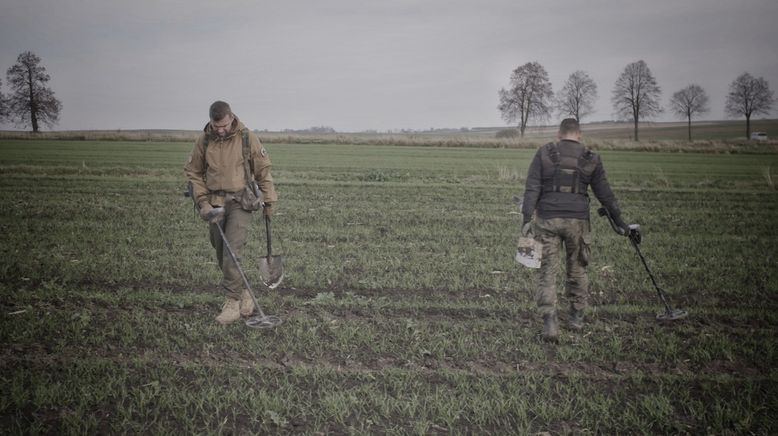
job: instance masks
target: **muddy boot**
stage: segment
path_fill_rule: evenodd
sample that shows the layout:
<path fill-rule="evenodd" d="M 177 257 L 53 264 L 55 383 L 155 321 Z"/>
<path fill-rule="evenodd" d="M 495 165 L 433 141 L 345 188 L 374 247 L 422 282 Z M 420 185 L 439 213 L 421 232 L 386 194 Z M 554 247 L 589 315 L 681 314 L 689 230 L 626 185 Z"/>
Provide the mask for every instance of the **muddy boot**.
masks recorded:
<path fill-rule="evenodd" d="M 248 290 L 249 289 L 243 289 L 241 296 L 240 303 L 240 315 L 245 317 L 250 315 L 254 312 L 255 306 L 253 299 Z"/>
<path fill-rule="evenodd" d="M 548 341 L 555 342 L 557 341 L 559 334 L 558 318 L 556 311 L 551 312 L 543 315 L 544 325 L 542 335 L 543 339 Z"/>
<path fill-rule="evenodd" d="M 216 321 L 221 324 L 226 325 L 238 320 L 241 316 L 240 311 L 240 301 L 228 297 L 222 308 L 222 311 L 219 316 L 216 317 Z"/>
<path fill-rule="evenodd" d="M 573 309 L 570 314 L 570 316 L 568 324 L 569 328 L 573 330 L 578 331 L 582 330 L 584 326 L 584 312 L 581 310 L 577 310 Z"/>

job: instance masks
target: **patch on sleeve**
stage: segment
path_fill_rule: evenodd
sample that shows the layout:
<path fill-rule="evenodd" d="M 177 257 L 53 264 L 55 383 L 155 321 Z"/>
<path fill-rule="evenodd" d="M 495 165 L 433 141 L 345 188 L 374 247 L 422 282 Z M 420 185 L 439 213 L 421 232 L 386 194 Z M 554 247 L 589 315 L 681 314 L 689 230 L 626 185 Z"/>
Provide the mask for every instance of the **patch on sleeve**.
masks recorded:
<path fill-rule="evenodd" d="M 260 149 L 260 155 L 263 157 L 265 157 L 269 154 L 263 145 Z"/>

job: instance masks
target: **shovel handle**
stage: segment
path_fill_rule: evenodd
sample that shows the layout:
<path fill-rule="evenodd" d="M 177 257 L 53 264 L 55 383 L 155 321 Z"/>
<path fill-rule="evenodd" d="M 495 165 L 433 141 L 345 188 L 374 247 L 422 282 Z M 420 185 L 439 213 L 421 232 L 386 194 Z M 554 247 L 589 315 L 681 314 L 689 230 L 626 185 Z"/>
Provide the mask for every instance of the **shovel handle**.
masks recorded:
<path fill-rule="evenodd" d="M 272 252 L 271 231 L 270 216 L 264 214 L 264 218 L 266 230 L 267 253 L 267 257 L 269 258 L 272 256 Z"/>

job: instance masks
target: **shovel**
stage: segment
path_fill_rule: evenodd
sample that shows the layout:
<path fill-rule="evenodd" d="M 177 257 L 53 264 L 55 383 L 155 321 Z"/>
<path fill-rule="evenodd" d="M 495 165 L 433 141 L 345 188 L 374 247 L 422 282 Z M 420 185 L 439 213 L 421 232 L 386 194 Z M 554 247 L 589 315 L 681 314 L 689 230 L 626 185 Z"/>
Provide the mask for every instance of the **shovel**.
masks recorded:
<path fill-rule="evenodd" d="M 284 274 L 282 256 L 272 256 L 271 226 L 270 223 L 270 217 L 265 215 L 266 236 L 267 244 L 267 255 L 259 259 L 259 271 L 265 285 L 271 289 L 275 289 L 282 282 Z"/>

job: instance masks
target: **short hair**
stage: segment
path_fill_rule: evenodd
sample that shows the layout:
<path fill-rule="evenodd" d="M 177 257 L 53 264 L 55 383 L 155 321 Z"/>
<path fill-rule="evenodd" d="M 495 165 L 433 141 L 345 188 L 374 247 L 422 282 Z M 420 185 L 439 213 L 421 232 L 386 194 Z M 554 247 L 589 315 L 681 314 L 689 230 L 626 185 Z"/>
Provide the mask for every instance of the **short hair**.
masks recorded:
<path fill-rule="evenodd" d="M 580 133 L 581 131 L 579 122 L 574 118 L 565 118 L 561 123 L 559 129 L 559 133 L 561 136 L 565 136 L 569 134 Z"/>
<path fill-rule="evenodd" d="M 232 114 L 231 108 L 226 102 L 222 101 L 216 101 L 210 106 L 209 113 L 210 119 L 213 121 L 219 121 L 223 119 L 227 116 Z"/>

